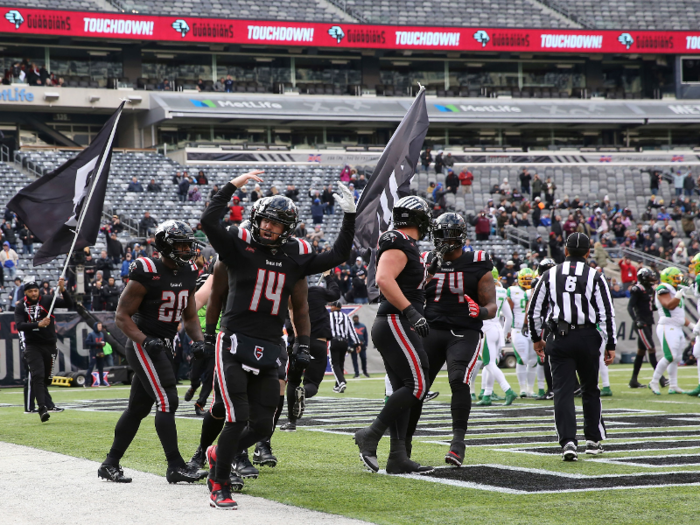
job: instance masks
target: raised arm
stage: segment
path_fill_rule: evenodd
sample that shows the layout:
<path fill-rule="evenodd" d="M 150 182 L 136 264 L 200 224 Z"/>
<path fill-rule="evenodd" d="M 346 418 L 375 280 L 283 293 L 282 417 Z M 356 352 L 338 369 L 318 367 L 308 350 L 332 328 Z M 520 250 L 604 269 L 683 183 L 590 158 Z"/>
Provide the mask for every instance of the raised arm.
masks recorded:
<path fill-rule="evenodd" d="M 355 229 L 355 213 L 345 213 L 341 229 L 330 251 L 315 255 L 308 265 L 306 271 L 307 275 L 318 274 L 342 264 L 348 260 L 351 252 Z"/>

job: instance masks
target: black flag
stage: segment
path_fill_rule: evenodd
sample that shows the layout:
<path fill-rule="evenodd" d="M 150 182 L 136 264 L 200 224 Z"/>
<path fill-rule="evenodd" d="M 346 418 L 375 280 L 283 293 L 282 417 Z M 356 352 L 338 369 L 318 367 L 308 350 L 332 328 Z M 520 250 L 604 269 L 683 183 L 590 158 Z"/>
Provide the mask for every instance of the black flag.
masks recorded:
<path fill-rule="evenodd" d="M 358 203 L 355 230 L 355 246 L 366 251 L 371 250 L 367 282 L 369 299 L 373 301 L 379 294 L 375 280 L 375 253 L 380 234 L 390 228 L 392 219 L 392 209 L 395 202 L 410 193 L 409 186 L 419 160 L 420 152 L 429 127 L 429 121 L 425 99 L 425 91 L 422 87 L 417 96 L 387 145 L 375 168 L 374 172 L 363 192 Z"/>
<path fill-rule="evenodd" d="M 43 244 L 34 256 L 33 263 L 36 266 L 49 262 L 62 254 L 68 254 L 73 242 L 83 208 L 90 195 L 93 184 L 92 193 L 78 235 L 75 248 L 79 250 L 95 244 L 99 231 L 115 133 L 124 104 L 122 103 L 89 146 L 78 155 L 47 175 L 43 176 L 21 190 L 7 205 L 34 234 Z"/>

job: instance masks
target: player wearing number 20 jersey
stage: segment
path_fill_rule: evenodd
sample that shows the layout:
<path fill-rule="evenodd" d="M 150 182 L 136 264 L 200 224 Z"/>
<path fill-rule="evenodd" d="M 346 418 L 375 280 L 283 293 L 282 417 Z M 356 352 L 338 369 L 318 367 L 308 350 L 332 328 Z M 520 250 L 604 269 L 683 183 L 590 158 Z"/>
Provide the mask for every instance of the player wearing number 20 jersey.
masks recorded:
<path fill-rule="evenodd" d="M 433 229 L 435 251 L 422 254 L 429 280 L 425 286 L 425 316 L 431 329 L 424 342 L 429 364 L 428 388 L 446 361 L 449 381 L 452 393 L 451 404 L 453 438 L 450 450 L 445 457 L 446 463 L 461 466 L 465 450 L 464 439 L 471 407 L 471 399 L 469 382 L 478 357 L 478 351 L 484 315 L 478 315 L 481 308 L 474 302 L 484 297 L 482 277 L 492 293 L 495 313 L 495 289 L 491 273 L 493 266 L 488 254 L 483 251 L 463 252 L 462 248 L 466 234 L 466 225 L 463 218 L 455 213 L 445 213 L 436 220 Z M 413 409 L 407 442 L 416 426 L 422 404 Z"/>

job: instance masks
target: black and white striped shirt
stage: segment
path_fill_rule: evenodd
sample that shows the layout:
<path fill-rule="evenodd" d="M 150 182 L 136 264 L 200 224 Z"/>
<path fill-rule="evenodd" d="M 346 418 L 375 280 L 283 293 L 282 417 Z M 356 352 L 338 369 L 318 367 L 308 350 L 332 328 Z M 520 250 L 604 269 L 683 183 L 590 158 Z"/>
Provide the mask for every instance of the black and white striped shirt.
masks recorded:
<path fill-rule="evenodd" d="M 544 319 L 543 314 L 548 304 L 550 319 L 576 325 L 589 324 L 598 324 L 606 343 L 606 349 L 614 350 L 616 343 L 616 328 L 613 304 L 608 285 L 602 274 L 587 265 L 583 259 L 569 257 L 565 262 L 545 272 L 537 284 L 532 294 L 527 314 L 527 321 L 533 342 L 539 342 Z"/>
<path fill-rule="evenodd" d="M 354 326 L 348 316 L 340 311 L 333 311 L 329 312 L 332 335 L 333 339 L 338 339 L 348 341 L 348 343 L 354 343 L 354 345 L 361 345 L 360 341 L 355 331 Z"/>

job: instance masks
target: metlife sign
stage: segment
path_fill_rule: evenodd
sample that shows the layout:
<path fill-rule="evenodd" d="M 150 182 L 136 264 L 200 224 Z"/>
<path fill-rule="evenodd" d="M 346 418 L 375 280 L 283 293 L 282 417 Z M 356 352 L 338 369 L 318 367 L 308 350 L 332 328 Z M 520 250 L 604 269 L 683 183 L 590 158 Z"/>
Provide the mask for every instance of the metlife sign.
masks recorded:
<path fill-rule="evenodd" d="M 30 102 L 30 103 L 34 101 L 34 94 L 28 91 L 23 88 L 13 87 L 15 88 L 7 88 L 3 90 L 0 90 L 0 101 L 7 102 L 20 102 L 18 103 L 26 102 Z"/>
<path fill-rule="evenodd" d="M 403 26 L 339 23 L 322 23 L 193 17 L 157 16 L 132 13 L 107 13 L 38 9 L 19 7 L 0 7 L 0 33 L 7 35 L 46 35 L 101 39 L 113 39 L 173 42 L 241 44 L 261 44 L 273 46 L 296 46 L 355 49 L 384 49 L 405 50 L 414 49 L 459 51 L 536 52 L 557 53 L 574 51 L 578 53 L 686 53 L 693 54 L 700 53 L 700 31 L 664 31 L 561 29 L 512 29 L 508 28 Z"/>

